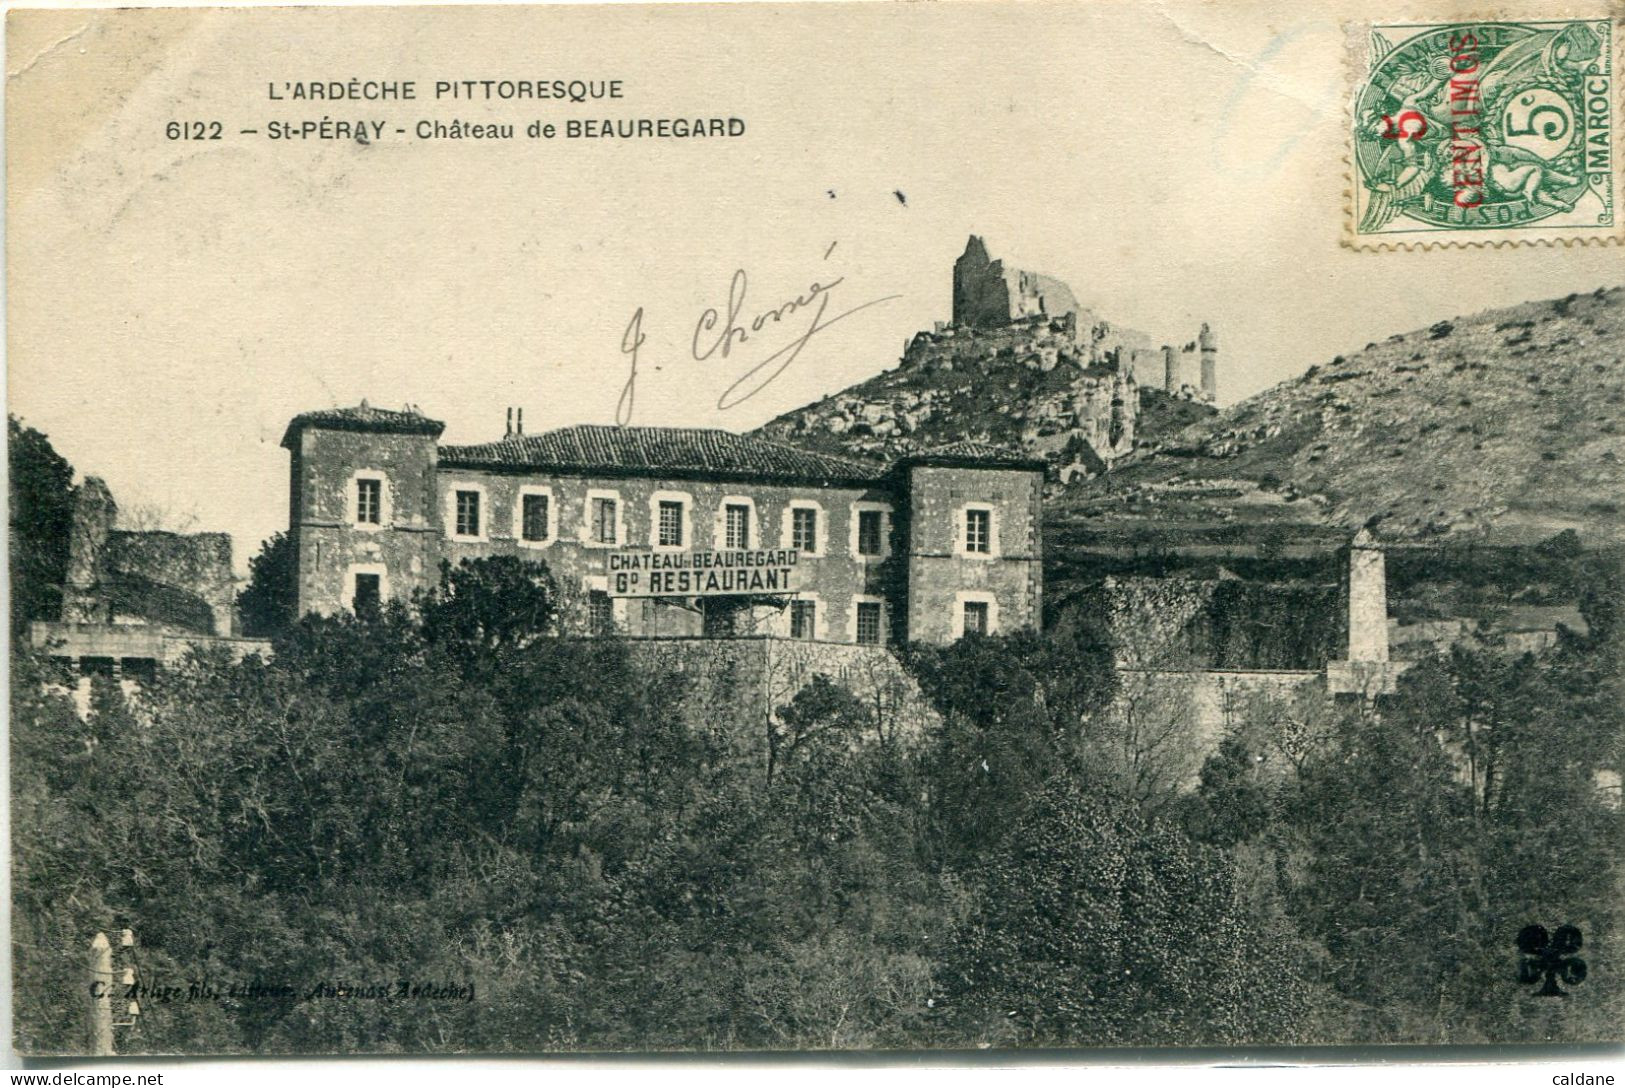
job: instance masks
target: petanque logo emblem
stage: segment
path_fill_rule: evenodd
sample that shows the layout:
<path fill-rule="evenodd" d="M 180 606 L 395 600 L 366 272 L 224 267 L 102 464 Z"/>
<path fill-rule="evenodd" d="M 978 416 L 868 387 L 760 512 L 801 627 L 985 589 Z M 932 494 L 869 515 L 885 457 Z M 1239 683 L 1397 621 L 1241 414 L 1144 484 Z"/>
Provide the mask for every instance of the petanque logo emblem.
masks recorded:
<path fill-rule="evenodd" d="M 1369 68 L 1353 103 L 1353 211 L 1356 237 L 1444 231 L 1513 231 L 1548 224 L 1612 228 L 1616 169 L 1613 146 L 1612 27 L 1607 20 L 1554 23 L 1479 23 L 1370 27 Z"/>
<path fill-rule="evenodd" d="M 1576 955 L 1584 942 L 1580 930 L 1573 925 L 1563 925 L 1550 935 L 1542 925 L 1528 925 L 1518 933 L 1516 944 L 1522 954 L 1517 977 L 1522 984 L 1543 983 L 1536 996 L 1567 997 L 1567 993 L 1558 984 L 1559 980 L 1570 986 L 1578 985 L 1586 979 L 1587 969 L 1585 961 Z"/>

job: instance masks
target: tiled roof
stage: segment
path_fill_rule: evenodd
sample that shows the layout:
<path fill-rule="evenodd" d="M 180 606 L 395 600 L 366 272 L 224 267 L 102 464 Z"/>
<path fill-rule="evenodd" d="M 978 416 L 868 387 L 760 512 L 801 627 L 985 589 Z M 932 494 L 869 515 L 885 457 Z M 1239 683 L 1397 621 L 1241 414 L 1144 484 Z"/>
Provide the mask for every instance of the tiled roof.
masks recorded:
<path fill-rule="evenodd" d="M 809 481 L 841 480 L 858 482 L 877 480 L 886 472 L 883 464 L 812 452 L 769 440 L 713 429 L 578 425 L 532 435 L 515 436 L 486 444 L 440 447 L 440 462 L 446 466 L 519 467 L 625 475 L 646 475 L 655 473 L 720 475 L 754 479 Z"/>
<path fill-rule="evenodd" d="M 1011 468 L 1043 468 L 1042 462 L 1018 452 L 991 444 L 966 440 L 931 448 L 902 458 L 900 463 L 931 464 L 961 464 L 983 466 L 1007 466 Z"/>
<path fill-rule="evenodd" d="M 987 459 L 1021 459 L 1019 455 L 1006 448 L 987 443 L 966 440 L 929 448 L 922 453 L 926 456 L 940 456 L 944 457 L 959 456 Z"/>
<path fill-rule="evenodd" d="M 283 446 L 289 446 L 298 432 L 306 426 L 312 425 L 330 429 L 386 433 L 419 434 L 438 438 L 444 428 L 444 423 L 429 418 L 413 410 L 396 411 L 371 407 L 364 400 L 358 407 L 323 409 L 302 413 L 291 420 L 282 440 Z"/>

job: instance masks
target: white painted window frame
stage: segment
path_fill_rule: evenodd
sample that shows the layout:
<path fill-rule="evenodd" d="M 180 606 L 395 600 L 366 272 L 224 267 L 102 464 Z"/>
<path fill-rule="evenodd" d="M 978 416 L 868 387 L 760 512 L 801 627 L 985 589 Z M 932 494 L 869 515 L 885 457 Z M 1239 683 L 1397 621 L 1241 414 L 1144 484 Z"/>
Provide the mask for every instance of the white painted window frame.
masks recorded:
<path fill-rule="evenodd" d="M 693 546 L 693 528 L 692 524 L 693 496 L 688 492 L 672 490 L 655 490 L 648 499 L 649 523 L 649 544 L 654 551 L 670 553 L 690 550 Z M 660 506 L 662 502 L 676 502 L 681 505 L 680 526 L 681 543 L 675 545 L 664 545 L 659 543 L 660 522 Z"/>
<path fill-rule="evenodd" d="M 607 549 L 621 547 L 625 539 L 625 504 L 620 492 L 614 489 L 592 488 L 587 491 L 583 504 L 581 527 L 581 543 L 584 548 Z M 609 499 L 615 501 L 615 542 L 600 542 L 595 538 L 593 530 L 593 513 L 595 499 Z"/>
<path fill-rule="evenodd" d="M 794 548 L 794 512 L 798 510 L 811 510 L 815 514 L 814 549 L 800 553 L 803 557 L 821 558 L 827 555 L 828 547 L 828 516 L 822 504 L 814 500 L 802 499 L 792 499 L 786 507 L 781 522 L 781 548 Z"/>
<path fill-rule="evenodd" d="M 860 644 L 858 638 L 858 618 L 861 604 L 877 604 L 880 610 L 880 619 L 879 642 L 872 644 L 864 644 L 884 647 L 890 644 L 891 626 L 890 610 L 885 599 L 880 596 L 869 594 L 854 594 L 851 600 L 848 622 L 848 640 L 854 644 Z"/>
<path fill-rule="evenodd" d="M 367 532 L 378 532 L 390 527 L 392 518 L 391 491 L 387 474 L 380 470 L 368 468 L 358 470 L 350 476 L 346 486 L 347 519 L 354 530 Z M 359 516 L 360 480 L 376 480 L 380 483 L 379 522 L 375 523 L 361 522 Z"/>
<path fill-rule="evenodd" d="M 849 554 L 861 562 L 876 563 L 888 559 L 891 554 L 892 521 L 894 514 L 892 504 L 873 501 L 856 501 L 851 504 L 849 534 Z M 879 512 L 881 516 L 880 552 L 872 555 L 861 554 L 859 550 L 861 512 Z"/>
<path fill-rule="evenodd" d="M 628 620 L 628 598 L 610 597 L 611 619 L 616 629 L 615 634 L 621 634 L 625 632 Z M 587 593 L 597 591 L 609 594 L 609 584 L 607 575 L 588 575 L 582 579 L 583 590 Z M 618 530 L 620 525 L 620 510 L 617 506 L 617 524 Z"/>
<path fill-rule="evenodd" d="M 713 522 L 714 546 L 716 550 L 752 550 L 763 547 L 761 522 L 755 501 L 751 497 L 743 495 L 725 495 L 718 501 Z M 729 506 L 745 506 L 748 512 L 747 540 L 743 549 L 736 548 L 727 543 L 727 511 Z"/>
<path fill-rule="evenodd" d="M 968 502 L 960 505 L 956 510 L 954 516 L 954 555 L 964 558 L 978 560 L 991 560 L 1000 556 L 1001 550 L 999 509 L 996 504 L 987 502 Z M 968 549 L 968 523 L 970 511 L 983 511 L 988 514 L 989 530 L 989 550 L 985 552 L 973 552 Z"/>
<path fill-rule="evenodd" d="M 445 495 L 445 532 L 449 540 L 462 543 L 480 543 L 488 541 L 491 522 L 491 508 L 488 491 L 484 484 L 470 481 L 455 481 L 447 484 Z M 479 496 L 479 532 L 474 535 L 457 533 L 457 496 L 459 492 L 476 492 Z"/>
<path fill-rule="evenodd" d="M 355 609 L 355 600 L 357 575 L 379 575 L 379 599 L 381 607 L 390 601 L 388 568 L 382 563 L 354 563 L 347 566 L 344 578 L 344 585 L 342 599 L 345 611 L 353 613 Z"/>
<path fill-rule="evenodd" d="M 999 601 L 993 592 L 977 590 L 962 590 L 955 593 L 954 604 L 953 627 L 956 638 L 962 638 L 966 634 L 965 623 L 965 605 L 969 603 L 987 604 L 987 626 L 986 635 L 991 636 L 999 633 Z"/>
<path fill-rule="evenodd" d="M 539 550 L 550 547 L 558 538 L 558 500 L 551 485 L 521 485 L 516 495 L 513 513 L 513 538 L 522 547 Z M 537 541 L 526 539 L 524 535 L 524 514 L 525 496 L 538 495 L 546 497 L 548 501 L 547 524 L 547 536 L 545 540 Z"/>
<path fill-rule="evenodd" d="M 827 625 L 828 611 L 819 593 L 812 591 L 799 592 L 792 598 L 789 606 L 785 609 L 783 631 L 783 637 L 797 641 L 804 641 L 794 636 L 791 613 L 796 602 L 811 603 L 814 607 L 812 641 L 827 641 Z"/>

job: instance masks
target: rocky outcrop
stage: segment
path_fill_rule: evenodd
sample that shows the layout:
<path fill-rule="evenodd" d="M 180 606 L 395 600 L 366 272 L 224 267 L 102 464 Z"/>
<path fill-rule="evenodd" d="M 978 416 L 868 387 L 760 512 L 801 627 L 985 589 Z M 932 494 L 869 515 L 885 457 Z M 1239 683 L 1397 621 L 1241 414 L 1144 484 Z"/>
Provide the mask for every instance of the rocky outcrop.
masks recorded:
<path fill-rule="evenodd" d="M 1205 415 L 1215 381 L 1216 342 L 1207 326 L 1183 348 L 1157 347 L 1145 333 L 1115 324 L 1080 306 L 1068 286 L 1052 277 L 1011 268 L 991 257 L 982 239 L 972 235 L 953 272 L 953 320 L 914 335 L 895 369 L 769 422 L 760 432 L 775 439 L 828 452 L 892 459 L 951 442 L 969 440 L 993 444 L 1049 461 L 1061 479 L 1095 475 L 1145 443 L 1141 417 L 1147 390 L 1157 391 L 1153 418 L 1190 422 L 1190 413 L 1164 410 L 1167 402 L 1184 398 L 1193 410 Z"/>
<path fill-rule="evenodd" d="M 1063 455 L 1079 460 L 1079 442 L 1106 464 L 1134 448 L 1139 397 L 1133 377 L 1090 362 L 1088 352 L 1075 340 L 1071 316 L 1059 318 L 1029 318 L 995 329 L 949 327 L 917 334 L 907 347 L 900 366 L 881 377 L 769 422 L 762 433 L 785 441 L 823 446 L 834 438 L 845 452 L 891 459 L 955 440 L 980 440 L 1060 462 Z"/>

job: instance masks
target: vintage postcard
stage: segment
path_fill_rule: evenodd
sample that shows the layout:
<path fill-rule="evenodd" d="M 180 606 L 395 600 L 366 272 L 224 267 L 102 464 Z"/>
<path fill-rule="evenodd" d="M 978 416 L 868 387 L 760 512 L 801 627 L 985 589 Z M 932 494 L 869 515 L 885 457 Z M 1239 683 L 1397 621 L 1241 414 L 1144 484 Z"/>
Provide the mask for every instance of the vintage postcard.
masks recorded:
<path fill-rule="evenodd" d="M 1621 798 L 1625 517 L 1625 248 L 1618 247 L 1619 9 L 1581 2 L 1465 12 L 1449 3 L 1102 0 L 1073 3 L 787 3 L 11 10 L 6 25 L 12 1043 L 23 1056 L 900 1051 L 1618 1043 L 1625 1009 Z"/>

